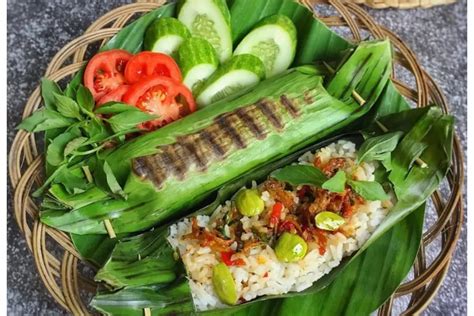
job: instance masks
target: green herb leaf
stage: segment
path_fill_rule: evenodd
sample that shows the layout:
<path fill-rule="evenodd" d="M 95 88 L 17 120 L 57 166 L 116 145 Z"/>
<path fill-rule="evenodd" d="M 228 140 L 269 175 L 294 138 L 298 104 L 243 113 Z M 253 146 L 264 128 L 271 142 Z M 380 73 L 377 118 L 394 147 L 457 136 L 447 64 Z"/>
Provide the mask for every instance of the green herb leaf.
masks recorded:
<path fill-rule="evenodd" d="M 74 98 L 76 96 L 76 92 L 80 84 L 81 84 L 84 70 L 84 68 L 79 71 L 69 83 L 66 87 L 65 92 L 64 90 L 64 95 L 70 98 Z"/>
<path fill-rule="evenodd" d="M 147 113 L 140 111 L 127 111 L 115 115 L 111 117 L 111 118 L 107 120 L 115 132 L 118 132 L 136 128 L 137 125 L 144 122 L 157 118 L 157 116 L 151 115 Z"/>
<path fill-rule="evenodd" d="M 348 183 L 352 188 L 357 193 L 365 199 L 371 201 L 381 200 L 382 201 L 387 200 L 389 197 L 385 192 L 381 184 L 377 182 L 373 181 L 362 181 L 348 180 Z"/>
<path fill-rule="evenodd" d="M 80 147 L 89 139 L 85 137 L 80 136 L 82 137 L 78 137 L 68 142 L 64 150 L 64 156 L 67 156 L 73 152 Z"/>
<path fill-rule="evenodd" d="M 26 130 L 30 132 L 37 132 L 42 131 L 69 126 L 74 123 L 74 121 L 63 116 L 57 112 L 49 109 L 43 108 L 33 113 L 33 114 L 22 121 L 17 128 Z"/>
<path fill-rule="evenodd" d="M 403 133 L 401 132 L 391 132 L 379 136 L 373 137 L 366 139 L 359 149 L 358 154 L 357 162 L 360 163 L 364 161 L 379 160 L 383 160 L 387 158 L 387 153 L 391 152 L 395 149 L 397 145 L 399 140 Z"/>
<path fill-rule="evenodd" d="M 80 85 L 77 91 L 76 95 L 77 103 L 84 109 L 89 112 L 92 111 L 95 105 L 94 99 L 91 93 L 88 88 L 87 88 L 82 85 Z"/>
<path fill-rule="evenodd" d="M 76 128 L 61 134 L 52 140 L 48 147 L 47 146 L 46 160 L 49 164 L 53 166 L 57 166 L 65 162 L 66 149 L 69 142 L 80 135 L 77 128 Z"/>
<path fill-rule="evenodd" d="M 293 185 L 303 185 L 301 184 L 313 185 L 319 187 L 327 180 L 326 176 L 319 169 L 312 166 L 306 165 L 291 165 L 272 172 L 271 176 L 276 179 L 282 181 L 287 182 Z"/>
<path fill-rule="evenodd" d="M 333 192 L 340 193 L 344 192 L 345 188 L 346 178 L 346 174 L 343 170 L 339 170 L 333 177 L 326 181 L 322 184 L 322 188 L 329 191 Z"/>
<path fill-rule="evenodd" d="M 90 142 L 98 142 L 103 140 L 112 135 L 111 133 L 103 123 L 102 121 L 96 118 L 88 121 L 82 127 L 85 132 L 88 136 Z"/>
<path fill-rule="evenodd" d="M 65 117 L 81 119 L 80 110 L 78 104 L 71 98 L 55 93 L 53 93 L 57 102 L 57 104 L 56 102 L 58 112 L 65 116 Z"/>
<path fill-rule="evenodd" d="M 52 109 L 56 109 L 56 100 L 54 94 L 58 94 L 62 95 L 62 92 L 60 88 L 57 84 L 57 83 L 51 80 L 44 78 L 42 78 L 41 83 L 41 92 L 43 99 L 45 107 L 46 108 L 51 110 Z"/>

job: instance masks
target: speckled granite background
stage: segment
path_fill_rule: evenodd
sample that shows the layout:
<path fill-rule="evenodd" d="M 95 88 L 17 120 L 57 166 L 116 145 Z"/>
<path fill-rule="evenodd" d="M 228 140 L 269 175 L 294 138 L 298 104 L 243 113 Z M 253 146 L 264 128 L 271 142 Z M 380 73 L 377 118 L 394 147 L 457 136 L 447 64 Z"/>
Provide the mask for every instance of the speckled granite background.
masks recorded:
<path fill-rule="evenodd" d="M 73 39 L 81 35 L 93 21 L 110 10 L 131 1 L 119 0 L 108 1 L 50 0 L 8 0 L 8 144 L 9 149 L 15 134 L 14 127 L 19 123 L 24 104 L 44 73 L 49 62 L 59 49 Z M 466 91 L 467 61 L 466 50 L 466 0 L 452 5 L 423 10 L 419 9 L 402 11 L 398 10 L 369 10 L 371 15 L 381 24 L 394 31 L 413 49 L 422 64 L 442 88 L 450 104 L 452 112 L 457 117 L 457 131 L 465 149 L 467 100 Z M 59 315 L 66 314 L 47 292 L 41 281 L 25 242 L 11 215 L 11 204 L 9 204 L 8 219 L 8 315 Z M 466 293 L 466 232 L 465 225 L 448 274 L 439 292 L 424 314 L 429 315 L 466 315 Z M 399 310 L 405 302 L 399 302 L 395 310 Z M 430 253 L 436 254 L 436 249 L 430 249 Z M 10 198 L 12 194 L 9 187 Z"/>

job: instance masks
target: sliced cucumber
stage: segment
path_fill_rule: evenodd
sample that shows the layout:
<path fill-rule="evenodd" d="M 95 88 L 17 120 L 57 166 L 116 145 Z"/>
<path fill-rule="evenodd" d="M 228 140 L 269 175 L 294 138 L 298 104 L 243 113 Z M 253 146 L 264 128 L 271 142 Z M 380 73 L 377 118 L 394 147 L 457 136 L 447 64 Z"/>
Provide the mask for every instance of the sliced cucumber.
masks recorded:
<path fill-rule="evenodd" d="M 195 95 L 197 95 L 196 102 L 201 106 L 205 106 L 227 97 L 229 95 L 248 87 L 255 85 L 261 80 L 265 78 L 265 69 L 261 60 L 253 55 L 247 54 L 232 57 L 229 61 L 222 65 L 203 83 L 197 87 Z"/>
<path fill-rule="evenodd" d="M 176 18 L 168 17 L 164 17 L 153 22 L 147 30 L 144 39 L 144 46 L 145 50 L 164 53 L 168 55 L 174 55 L 183 41 L 190 36 L 190 32 L 184 24 Z"/>
<path fill-rule="evenodd" d="M 288 68 L 292 62 L 295 56 L 297 40 L 297 36 L 296 29 L 292 21 L 284 15 L 274 15 L 266 18 L 257 24 L 253 30 L 244 37 L 235 50 L 234 55 L 245 54 L 251 54 L 260 58 L 264 62 L 267 77 L 273 76 L 282 72 Z"/>
<path fill-rule="evenodd" d="M 230 22 L 230 14 L 225 0 L 184 0 L 181 4 L 178 16 L 178 19 L 184 23 L 188 28 L 193 36 L 197 37 L 201 37 L 209 41 L 216 51 L 219 57 L 220 63 L 224 62 L 230 58 L 232 54 L 232 42 Z"/>
<path fill-rule="evenodd" d="M 196 37 L 191 37 L 183 42 L 178 51 L 178 63 L 184 78 L 183 81 L 185 85 L 193 91 L 195 91 L 196 86 L 201 82 L 207 79 L 217 69 L 219 62 L 217 55 L 214 48 L 209 42 L 202 38 Z"/>

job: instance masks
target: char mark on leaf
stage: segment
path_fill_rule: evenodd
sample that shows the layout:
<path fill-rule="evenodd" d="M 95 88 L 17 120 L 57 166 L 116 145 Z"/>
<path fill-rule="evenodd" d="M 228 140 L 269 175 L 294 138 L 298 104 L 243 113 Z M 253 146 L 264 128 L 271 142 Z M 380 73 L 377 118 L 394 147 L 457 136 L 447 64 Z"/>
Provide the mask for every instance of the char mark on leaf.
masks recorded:
<path fill-rule="evenodd" d="M 274 127 L 280 130 L 283 128 L 283 125 L 279 118 L 276 115 L 274 111 L 275 107 L 275 105 L 273 102 L 262 99 L 257 103 L 257 107 L 267 118 Z"/>
<path fill-rule="evenodd" d="M 265 138 L 265 134 L 264 132 L 258 125 L 250 115 L 246 112 L 246 108 L 241 108 L 236 111 L 237 116 L 241 119 L 245 126 L 247 126 L 252 133 L 253 133 L 256 138 L 260 140 Z"/>
<path fill-rule="evenodd" d="M 167 161 L 167 166 L 165 163 L 165 165 L 169 171 L 176 175 L 178 179 L 182 180 L 184 179 L 184 175 L 186 171 L 186 167 L 182 158 L 178 156 L 176 152 L 173 147 L 175 145 L 168 145 L 163 148 L 163 156 Z"/>
<path fill-rule="evenodd" d="M 199 137 L 201 137 L 205 142 L 211 146 L 212 150 L 216 156 L 221 157 L 225 155 L 225 151 L 209 132 L 205 129 L 204 129 L 199 133 Z"/>
<path fill-rule="evenodd" d="M 299 115 L 297 107 L 293 104 L 293 102 L 284 94 L 280 96 L 280 100 L 281 104 L 285 107 L 292 117 L 295 118 Z"/>
<path fill-rule="evenodd" d="M 178 137 L 178 143 L 182 145 L 186 151 L 187 151 L 190 158 L 189 159 L 195 162 L 199 170 L 205 170 L 206 168 L 206 159 L 201 156 L 196 147 L 192 138 L 194 138 L 191 136 L 185 136 L 181 137 Z"/>
<path fill-rule="evenodd" d="M 156 155 L 150 156 L 140 157 L 133 159 L 132 164 L 133 169 L 138 176 L 142 179 L 148 179 L 153 182 L 155 186 L 159 188 L 166 177 L 166 174 L 162 172 L 165 171 L 161 167 L 157 162 L 157 158 Z"/>
<path fill-rule="evenodd" d="M 244 141 L 241 136 L 234 127 L 233 124 L 232 120 L 232 116 L 222 115 L 218 117 L 217 116 L 216 121 L 217 125 L 223 130 L 225 134 L 229 136 L 232 141 L 232 143 L 236 145 L 238 149 L 242 149 L 246 147 L 246 145 Z"/>

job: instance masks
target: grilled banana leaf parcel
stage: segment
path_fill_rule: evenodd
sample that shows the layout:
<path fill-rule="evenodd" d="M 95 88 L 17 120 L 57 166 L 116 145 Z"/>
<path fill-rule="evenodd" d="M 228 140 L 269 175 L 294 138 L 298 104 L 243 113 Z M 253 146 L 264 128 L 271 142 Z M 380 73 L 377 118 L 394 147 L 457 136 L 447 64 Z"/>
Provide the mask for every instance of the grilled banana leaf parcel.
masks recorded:
<path fill-rule="evenodd" d="M 102 313 L 117 315 L 131 315 L 141 309 L 150 308 L 154 314 L 208 312 L 221 309 L 230 313 L 269 299 L 317 292 L 329 284 L 346 266 L 386 232 L 421 206 L 443 180 L 451 164 L 453 129 L 453 117 L 443 114 L 439 108 L 432 107 L 405 111 L 380 118 L 377 123 L 358 134 L 346 135 L 315 145 L 247 174 L 221 189 L 215 202 L 191 215 L 161 228 L 127 239 L 116 245 L 111 257 L 97 275 L 96 280 L 106 282 L 119 291 L 100 292 L 91 304 Z M 383 126 L 389 131 L 381 131 L 378 126 Z"/>
<path fill-rule="evenodd" d="M 297 67 L 282 75 L 266 80 L 253 89 L 220 101 L 156 131 L 137 138 L 101 156 L 102 162 L 94 162 L 106 165 L 117 182 L 115 186 L 124 185 L 120 196 L 105 194 L 97 187 L 91 189 L 93 198 L 85 192 L 83 199 L 53 190 L 49 192 L 62 203 L 71 206 L 69 210 L 46 210 L 41 213 L 41 219 L 44 223 L 61 230 L 77 234 L 103 234 L 107 232 L 103 221 L 108 220 L 116 234 L 141 231 L 183 214 L 193 206 L 202 201 L 220 186 L 268 162 L 276 160 L 306 146 L 336 130 L 345 126 L 368 112 L 384 89 L 391 71 L 391 48 L 388 41 L 375 41 L 360 44 L 329 80 L 325 89 L 322 77 L 315 67 L 307 66 Z"/>

